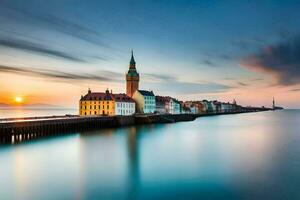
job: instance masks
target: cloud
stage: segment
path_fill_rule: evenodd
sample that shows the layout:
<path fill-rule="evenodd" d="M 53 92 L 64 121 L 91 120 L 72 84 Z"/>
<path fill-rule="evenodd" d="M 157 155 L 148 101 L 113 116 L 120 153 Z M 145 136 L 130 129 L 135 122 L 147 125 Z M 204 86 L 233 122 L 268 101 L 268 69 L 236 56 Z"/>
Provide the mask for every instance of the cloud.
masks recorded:
<path fill-rule="evenodd" d="M 247 51 L 251 49 L 258 47 L 256 46 L 262 47 L 260 46 L 265 45 L 265 41 L 263 39 L 259 38 L 252 37 L 254 38 L 246 38 L 236 39 L 232 41 L 231 42 L 232 45 L 240 49 L 241 50 Z"/>
<path fill-rule="evenodd" d="M 156 91 L 160 93 L 181 94 L 190 94 L 211 93 L 218 93 L 227 91 L 233 87 L 227 85 L 211 82 L 189 82 L 178 80 L 178 78 L 169 75 L 149 74 L 143 74 L 143 81 L 142 83 L 145 88 L 146 89 Z"/>
<path fill-rule="evenodd" d="M 64 52 L 59 51 L 45 47 L 39 44 L 33 43 L 28 41 L 15 39 L 11 39 L 5 38 L 7 39 L 0 39 L 0 46 L 2 46 L 26 51 L 33 52 L 46 56 L 52 56 L 76 62 L 86 62 L 86 61 L 80 58 L 69 54 Z"/>
<path fill-rule="evenodd" d="M 233 57 L 225 54 L 222 54 L 218 56 L 219 58 L 227 61 L 235 59 Z"/>
<path fill-rule="evenodd" d="M 217 65 L 213 62 L 211 60 L 205 59 L 203 61 L 204 64 L 212 67 L 217 67 Z"/>
<path fill-rule="evenodd" d="M 245 67 L 252 70 L 268 74 L 273 75 L 276 80 L 278 84 L 285 85 L 285 86 L 299 84 L 300 82 L 300 36 L 275 45 L 265 47 L 258 53 L 254 55 L 248 57 L 242 60 L 240 64 Z"/>
<path fill-rule="evenodd" d="M 49 70 L 24 67 L 16 67 L 10 66 L 0 65 L 0 73 L 10 73 L 28 76 L 43 78 L 57 79 L 66 82 L 77 80 L 85 80 L 102 81 L 119 82 L 123 81 L 123 74 L 118 73 L 109 71 L 99 71 L 92 73 L 70 73 L 61 71 L 53 70 Z"/>
<path fill-rule="evenodd" d="M 10 4 L 10 2 L 5 3 L 1 1 L 1 7 L 10 10 L 10 18 L 12 17 L 21 22 L 21 23 L 25 23 L 33 25 L 35 27 L 40 27 L 48 29 L 57 31 L 65 34 L 92 44 L 108 48 L 112 48 L 103 41 L 98 32 L 85 26 L 81 25 L 70 20 L 64 19 L 57 16 L 52 15 L 44 13 L 33 12 Z"/>
<path fill-rule="evenodd" d="M 238 82 L 237 84 L 241 86 L 248 86 L 248 84 L 243 82 Z"/>
<path fill-rule="evenodd" d="M 141 84 L 143 85 L 145 89 L 153 90 L 159 92 L 164 92 L 174 94 L 188 94 L 211 93 L 218 93 L 227 91 L 233 87 L 217 83 L 209 82 L 188 82 L 180 81 L 176 78 L 172 76 L 166 75 L 150 74 L 142 75 L 142 80 Z M 115 72 L 102 70 L 89 73 L 72 73 L 61 71 L 45 69 L 41 69 L 25 67 L 16 67 L 12 66 L 0 65 L 0 73 L 10 73 L 34 77 L 52 79 L 58 80 L 64 82 L 85 81 L 113 82 L 120 83 L 125 83 L 124 74 Z"/>
<path fill-rule="evenodd" d="M 232 87 L 225 85 L 217 83 L 210 82 L 206 83 L 188 82 L 175 81 L 173 82 L 162 83 L 158 84 L 159 83 L 151 84 L 143 84 L 147 87 L 145 88 L 148 89 L 163 93 L 167 93 L 179 95 L 182 94 L 190 94 L 211 93 L 218 93 L 225 92 L 232 88 Z"/>
<path fill-rule="evenodd" d="M 227 77 L 223 78 L 223 80 L 237 80 L 234 78 L 230 77 Z"/>
<path fill-rule="evenodd" d="M 259 78 L 254 78 L 250 81 L 261 81 L 265 79 Z"/>
<path fill-rule="evenodd" d="M 300 91 L 300 88 L 295 88 L 297 89 L 292 89 L 288 91 L 294 92 L 296 92 Z"/>
<path fill-rule="evenodd" d="M 146 74 L 141 74 L 142 77 L 143 75 L 143 81 L 150 83 L 157 83 L 172 82 L 176 81 L 176 78 L 172 76 L 168 75 L 159 74 L 155 74 L 145 73 Z"/>

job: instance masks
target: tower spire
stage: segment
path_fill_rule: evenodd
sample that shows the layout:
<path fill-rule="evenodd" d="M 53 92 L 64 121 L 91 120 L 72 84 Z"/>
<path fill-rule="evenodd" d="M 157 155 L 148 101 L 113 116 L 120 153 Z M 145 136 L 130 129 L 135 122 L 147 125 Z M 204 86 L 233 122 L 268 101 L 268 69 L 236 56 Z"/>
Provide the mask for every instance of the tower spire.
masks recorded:
<path fill-rule="evenodd" d="M 131 69 L 135 69 L 136 62 L 135 61 L 133 53 L 133 50 L 131 50 L 131 54 L 130 67 Z"/>

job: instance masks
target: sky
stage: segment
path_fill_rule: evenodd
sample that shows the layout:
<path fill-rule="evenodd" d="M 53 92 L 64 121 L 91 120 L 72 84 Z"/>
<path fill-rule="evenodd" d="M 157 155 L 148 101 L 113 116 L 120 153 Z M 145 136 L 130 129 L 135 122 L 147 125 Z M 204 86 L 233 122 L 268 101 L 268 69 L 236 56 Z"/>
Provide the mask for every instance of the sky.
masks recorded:
<path fill-rule="evenodd" d="M 140 78 L 140 89 L 153 90 L 156 95 L 168 95 L 183 100 L 200 100 L 204 99 L 231 102 L 235 99 L 240 105 L 271 106 L 273 96 L 278 104 L 287 108 L 300 108 L 300 1 L 287 0 L 283 1 L 260 0 L 256 1 L 238 0 L 233 1 L 201 0 L 114 0 L 107 1 L 97 0 L 53 0 L 49 1 L 33 0 L 0 0 L 0 103 L 14 104 L 15 97 L 22 97 L 25 104 L 49 104 L 76 108 L 81 95 L 86 95 L 88 88 L 95 92 L 103 92 L 108 88 L 115 93 L 125 93 L 125 74 L 128 69 L 131 49 L 133 50 Z"/>

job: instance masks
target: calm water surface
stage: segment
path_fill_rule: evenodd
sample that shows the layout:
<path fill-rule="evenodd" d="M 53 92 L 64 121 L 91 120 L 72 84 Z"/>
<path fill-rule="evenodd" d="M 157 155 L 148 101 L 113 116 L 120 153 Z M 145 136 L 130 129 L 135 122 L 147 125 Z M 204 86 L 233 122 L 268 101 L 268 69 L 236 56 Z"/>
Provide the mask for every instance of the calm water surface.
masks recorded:
<path fill-rule="evenodd" d="M 10 145 L 0 146 L 0 199 L 44 199 L 182 199 L 300 199 L 300 110 L 286 110 L 282 111 L 255 113 L 197 118 L 194 122 L 187 122 L 101 130 L 26 142 L 16 145 Z"/>
<path fill-rule="evenodd" d="M 78 109 L 57 109 L 51 108 L 53 109 L 45 108 L 34 108 L 36 109 L 28 108 L 5 108 L 1 108 L 0 106 L 0 119 L 3 118 L 11 118 L 30 117 L 44 116 L 63 115 L 68 114 L 77 115 L 78 113 Z"/>

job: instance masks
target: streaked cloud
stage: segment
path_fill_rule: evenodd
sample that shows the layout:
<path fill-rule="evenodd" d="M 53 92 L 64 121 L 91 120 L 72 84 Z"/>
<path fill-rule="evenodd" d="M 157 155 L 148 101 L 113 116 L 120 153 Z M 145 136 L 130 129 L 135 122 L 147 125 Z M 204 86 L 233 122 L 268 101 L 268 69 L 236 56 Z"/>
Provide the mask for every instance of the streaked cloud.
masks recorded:
<path fill-rule="evenodd" d="M 143 81 L 147 82 L 148 83 L 161 83 L 168 82 L 172 81 L 170 82 L 176 81 L 176 78 L 175 77 L 170 75 L 156 74 L 144 73 L 146 74 L 141 74 L 143 77 Z"/>
<path fill-rule="evenodd" d="M 41 69 L 25 67 L 18 67 L 12 66 L 0 65 L 0 73 L 9 73 L 27 76 L 42 78 L 60 80 L 58 81 L 73 83 L 77 81 L 90 81 L 109 82 L 113 82 L 120 83 L 124 82 L 124 74 L 115 72 L 102 70 L 103 71 L 96 71 L 88 73 L 74 72 L 70 73 L 70 72 L 61 71 L 45 69 Z M 164 92 L 178 94 L 188 94 L 211 93 L 216 93 L 223 92 L 227 91 L 233 87 L 226 85 L 217 83 L 209 82 L 191 82 L 181 81 L 174 77 L 169 75 L 149 74 L 144 74 L 142 83 L 146 90 L 147 89 L 152 90 L 160 92 Z"/>
<path fill-rule="evenodd" d="M 36 12 L 31 12 L 25 9 L 17 7 L 12 3 L 8 2 L 0 2 L 0 6 L 2 9 L 6 9 L 10 11 L 10 18 L 13 18 L 18 21 L 22 23 L 26 23 L 32 26 L 44 29 L 53 30 L 64 34 L 90 43 L 94 45 L 97 45 L 102 47 L 111 48 L 108 44 L 101 39 L 101 35 L 103 37 L 99 32 L 83 25 L 67 19 L 66 18 L 62 18 L 57 15 L 51 15 L 46 13 Z"/>
<path fill-rule="evenodd" d="M 249 84 L 242 82 L 237 82 L 238 85 L 243 86 L 248 86 Z"/>
<path fill-rule="evenodd" d="M 288 91 L 295 92 L 300 92 L 300 88 L 295 88 L 297 89 L 292 89 Z"/>
<path fill-rule="evenodd" d="M 24 67 L 16 67 L 10 66 L 0 65 L 0 73 L 10 73 L 28 76 L 43 78 L 54 79 L 58 79 L 61 81 L 68 82 L 78 80 L 100 81 L 120 82 L 122 77 L 120 73 L 117 73 L 109 71 L 99 71 L 92 73 L 87 73 L 73 72 L 73 73 L 61 71 L 45 69 L 41 69 Z"/>
<path fill-rule="evenodd" d="M 159 93 L 165 93 L 177 95 L 178 94 L 190 94 L 211 93 L 216 93 L 225 92 L 233 88 L 232 86 L 222 84 L 213 82 L 201 81 L 190 81 L 190 82 L 179 80 L 179 79 L 175 77 L 170 75 L 148 74 L 144 75 L 143 73 L 143 85 L 146 89 L 156 91 Z"/>
<path fill-rule="evenodd" d="M 255 71 L 264 73 L 272 75 L 276 80 L 278 84 L 285 85 L 294 85 L 300 83 L 300 36 L 283 42 L 278 44 L 267 46 L 260 50 L 260 52 L 254 55 L 250 56 L 246 58 L 241 61 L 241 65 L 247 68 Z"/>
<path fill-rule="evenodd" d="M 217 64 L 212 61 L 208 59 L 203 59 L 202 63 L 203 61 L 203 65 L 204 64 L 211 67 L 217 67 Z"/>
<path fill-rule="evenodd" d="M 226 85 L 218 83 L 211 82 L 203 83 L 192 82 L 174 81 L 175 82 L 171 82 L 160 84 L 144 84 L 146 87 L 146 89 L 150 89 L 159 93 L 164 94 L 181 95 L 183 94 L 188 95 L 192 94 L 211 93 L 218 93 L 225 92 L 233 88 L 233 87 Z"/>
<path fill-rule="evenodd" d="M 38 54 L 46 56 L 50 56 L 68 60 L 70 61 L 79 62 L 86 62 L 85 60 L 77 56 L 64 52 L 49 48 L 40 44 L 35 43 L 23 40 L 17 39 L 6 38 L 6 39 L 1 38 L 0 41 L 0 46 L 12 48 L 29 52 L 39 53 Z"/>

